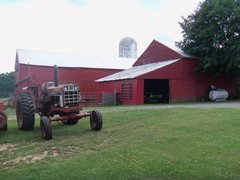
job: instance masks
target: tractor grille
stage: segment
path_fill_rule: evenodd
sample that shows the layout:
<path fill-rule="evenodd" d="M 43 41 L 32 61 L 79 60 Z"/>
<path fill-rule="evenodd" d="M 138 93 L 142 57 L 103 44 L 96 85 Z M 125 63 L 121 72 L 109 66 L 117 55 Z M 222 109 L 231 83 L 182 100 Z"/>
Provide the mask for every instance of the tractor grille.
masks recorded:
<path fill-rule="evenodd" d="M 73 106 L 78 105 L 79 101 L 79 95 L 78 91 L 65 91 L 64 94 L 64 105 L 67 106 Z"/>

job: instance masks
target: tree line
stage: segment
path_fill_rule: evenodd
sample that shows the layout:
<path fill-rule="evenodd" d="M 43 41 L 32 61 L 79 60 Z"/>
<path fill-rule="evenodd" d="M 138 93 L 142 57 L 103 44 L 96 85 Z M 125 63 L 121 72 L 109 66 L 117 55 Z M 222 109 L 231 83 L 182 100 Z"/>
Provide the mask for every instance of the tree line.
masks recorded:
<path fill-rule="evenodd" d="M 4 73 L 0 74 L 0 98 L 10 97 L 13 96 L 15 88 L 15 72 L 7 72 L 9 73 Z"/>
<path fill-rule="evenodd" d="M 195 12 L 187 17 L 182 17 L 183 21 L 179 23 L 182 29 L 183 39 L 182 41 L 176 43 L 178 47 L 179 47 L 185 52 L 195 56 L 200 59 L 200 65 L 198 68 L 199 71 L 208 72 L 214 76 L 231 75 L 240 76 L 240 0 L 206 0 L 201 2 Z"/>

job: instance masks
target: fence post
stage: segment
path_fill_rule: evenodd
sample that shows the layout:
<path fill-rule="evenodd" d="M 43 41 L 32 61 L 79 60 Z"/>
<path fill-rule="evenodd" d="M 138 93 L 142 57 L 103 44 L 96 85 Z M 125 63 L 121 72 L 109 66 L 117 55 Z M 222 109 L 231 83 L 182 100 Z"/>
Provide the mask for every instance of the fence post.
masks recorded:
<path fill-rule="evenodd" d="M 118 104 L 116 102 L 117 96 L 116 98 L 117 92 L 116 94 L 116 89 L 114 89 L 114 94 L 113 99 L 114 97 L 114 105 Z"/>

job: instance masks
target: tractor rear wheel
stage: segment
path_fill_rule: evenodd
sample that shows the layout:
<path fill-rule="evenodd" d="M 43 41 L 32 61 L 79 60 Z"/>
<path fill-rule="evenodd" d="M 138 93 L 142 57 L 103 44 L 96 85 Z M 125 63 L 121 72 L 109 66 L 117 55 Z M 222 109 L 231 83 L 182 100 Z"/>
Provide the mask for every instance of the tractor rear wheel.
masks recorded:
<path fill-rule="evenodd" d="M 92 112 L 90 118 L 90 125 L 93 131 L 94 130 L 101 130 L 102 128 L 102 115 L 100 111 L 96 110 L 92 110 Z"/>
<path fill-rule="evenodd" d="M 41 116 L 40 123 L 41 133 L 43 138 L 47 140 L 48 140 L 52 139 L 52 135 L 51 124 L 48 117 L 44 116 L 42 118 Z"/>
<path fill-rule="evenodd" d="M 7 129 L 7 114 L 3 112 L 0 112 L 0 131 L 6 131 Z"/>
<path fill-rule="evenodd" d="M 66 119 L 68 120 L 63 120 L 62 123 L 68 125 L 74 125 L 78 123 L 78 120 L 72 119 L 74 120 L 70 120 Z"/>
<path fill-rule="evenodd" d="M 24 130 L 33 130 L 34 128 L 35 121 L 35 117 L 34 106 L 33 101 L 29 93 L 23 93 L 19 95 L 17 99 L 16 110 L 17 120 L 19 129 Z"/>

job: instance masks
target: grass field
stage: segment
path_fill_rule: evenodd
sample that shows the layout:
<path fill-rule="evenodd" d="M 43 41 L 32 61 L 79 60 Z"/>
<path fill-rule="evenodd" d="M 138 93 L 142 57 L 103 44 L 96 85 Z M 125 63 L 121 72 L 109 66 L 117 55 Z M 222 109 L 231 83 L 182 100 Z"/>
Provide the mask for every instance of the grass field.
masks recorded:
<path fill-rule="evenodd" d="M 103 129 L 98 132 L 91 131 L 88 118 L 81 120 L 77 125 L 71 126 L 67 126 L 60 123 L 52 123 L 53 133 L 53 139 L 47 142 L 41 138 L 39 126 L 39 120 L 37 119 L 34 131 L 24 132 L 17 129 L 16 121 L 9 121 L 9 130 L 6 132 L 0 132 L 0 179 L 102 179 L 240 179 L 240 108 L 211 108 L 213 109 L 174 108 L 138 110 L 134 110 L 128 111 L 128 107 L 120 107 L 122 111 L 117 111 L 118 107 L 109 110 L 103 108 L 103 114 L 104 120 Z"/>

